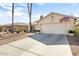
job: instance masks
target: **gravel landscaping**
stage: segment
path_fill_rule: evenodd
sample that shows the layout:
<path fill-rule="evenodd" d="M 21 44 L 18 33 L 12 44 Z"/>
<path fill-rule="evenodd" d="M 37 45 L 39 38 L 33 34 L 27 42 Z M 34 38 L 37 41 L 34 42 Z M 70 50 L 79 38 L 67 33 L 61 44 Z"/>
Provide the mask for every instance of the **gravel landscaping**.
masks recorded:
<path fill-rule="evenodd" d="M 17 33 L 19 34 L 14 33 L 10 33 L 8 34 L 7 34 L 0 36 L 0 45 L 6 44 L 12 42 L 23 39 L 23 38 L 27 37 L 26 33 Z"/>
<path fill-rule="evenodd" d="M 72 36 L 68 36 L 68 39 L 70 46 L 73 56 L 79 56 L 79 38 L 77 37 Z"/>

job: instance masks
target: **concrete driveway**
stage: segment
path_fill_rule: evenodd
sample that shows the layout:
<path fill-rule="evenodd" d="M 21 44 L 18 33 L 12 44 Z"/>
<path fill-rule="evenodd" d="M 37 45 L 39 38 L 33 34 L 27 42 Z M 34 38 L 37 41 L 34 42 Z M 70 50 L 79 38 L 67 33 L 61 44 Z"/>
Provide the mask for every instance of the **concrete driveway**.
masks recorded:
<path fill-rule="evenodd" d="M 29 36 L 33 39 L 38 41 L 46 45 L 69 45 L 68 40 L 67 42 L 67 37 L 65 35 L 53 34 L 37 34 Z"/>
<path fill-rule="evenodd" d="M 7 44 L 0 47 L 0 53 L 5 53 L 9 55 L 13 55 L 16 56 L 14 55 L 25 56 L 29 56 L 27 55 L 32 56 L 72 56 L 72 55 L 68 41 L 66 36 L 65 35 L 61 35 L 49 34 L 34 34 L 24 39 L 20 40 L 10 43 Z M 8 52 L 5 50 L 10 50 Z M 0 55 L 4 55 L 5 54 L 0 54 Z"/>

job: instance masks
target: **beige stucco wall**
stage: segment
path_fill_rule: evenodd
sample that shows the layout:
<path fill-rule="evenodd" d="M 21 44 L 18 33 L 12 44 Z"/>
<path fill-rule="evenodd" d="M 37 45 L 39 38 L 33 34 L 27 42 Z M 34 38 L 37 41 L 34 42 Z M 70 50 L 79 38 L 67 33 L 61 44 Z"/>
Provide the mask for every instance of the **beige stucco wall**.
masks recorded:
<path fill-rule="evenodd" d="M 47 17 L 40 20 L 35 27 L 36 29 L 40 29 L 40 26 L 42 26 L 42 24 L 47 24 L 51 23 L 54 24 L 58 23 L 61 24 L 60 19 L 61 19 L 65 16 L 57 14 L 56 14 L 51 14 L 47 16 Z M 66 24 L 67 30 L 73 30 L 74 28 L 74 19 L 72 18 L 70 18 L 69 21 L 65 22 L 62 22 L 63 26 L 64 25 Z"/>
<path fill-rule="evenodd" d="M 18 27 L 16 24 L 15 28 L 17 32 L 18 31 L 28 30 L 28 27 L 26 26 L 22 26 L 18 25 Z"/>
<path fill-rule="evenodd" d="M 22 31 L 27 30 L 28 32 L 28 26 L 26 26 L 16 25 L 13 27 L 17 30 L 15 31 Z M 3 31 L 6 31 L 4 30 L 9 31 L 10 28 L 11 30 L 11 26 L 3 26 Z"/>

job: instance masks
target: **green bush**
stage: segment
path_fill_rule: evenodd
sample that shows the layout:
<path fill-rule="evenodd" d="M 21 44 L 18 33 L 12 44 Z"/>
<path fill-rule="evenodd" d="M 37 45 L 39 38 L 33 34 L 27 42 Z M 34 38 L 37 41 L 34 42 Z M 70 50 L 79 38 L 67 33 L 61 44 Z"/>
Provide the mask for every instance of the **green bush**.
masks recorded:
<path fill-rule="evenodd" d="M 75 34 L 75 36 L 79 37 L 79 28 L 74 30 Z"/>

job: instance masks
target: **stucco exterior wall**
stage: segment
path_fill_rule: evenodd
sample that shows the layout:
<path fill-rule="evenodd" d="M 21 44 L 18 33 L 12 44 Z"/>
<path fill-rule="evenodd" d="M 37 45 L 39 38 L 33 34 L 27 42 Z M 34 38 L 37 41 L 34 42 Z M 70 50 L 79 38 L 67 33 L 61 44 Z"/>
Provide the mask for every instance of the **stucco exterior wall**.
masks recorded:
<path fill-rule="evenodd" d="M 40 20 L 35 27 L 35 28 L 40 30 L 40 28 L 42 25 L 43 24 L 54 24 L 58 23 L 61 24 L 61 23 L 67 27 L 67 30 L 73 30 L 74 28 L 74 20 L 71 16 L 69 20 L 70 21 L 63 22 L 65 21 L 61 22 L 60 23 L 60 19 L 61 19 L 65 16 L 63 15 L 55 14 L 51 14 L 46 17 Z"/>
<path fill-rule="evenodd" d="M 28 26 L 26 26 L 16 25 L 14 27 L 16 32 L 17 31 L 24 31 L 24 30 L 28 31 Z M 7 31 L 7 32 L 11 29 L 13 28 L 10 26 L 3 26 L 3 31 Z"/>

